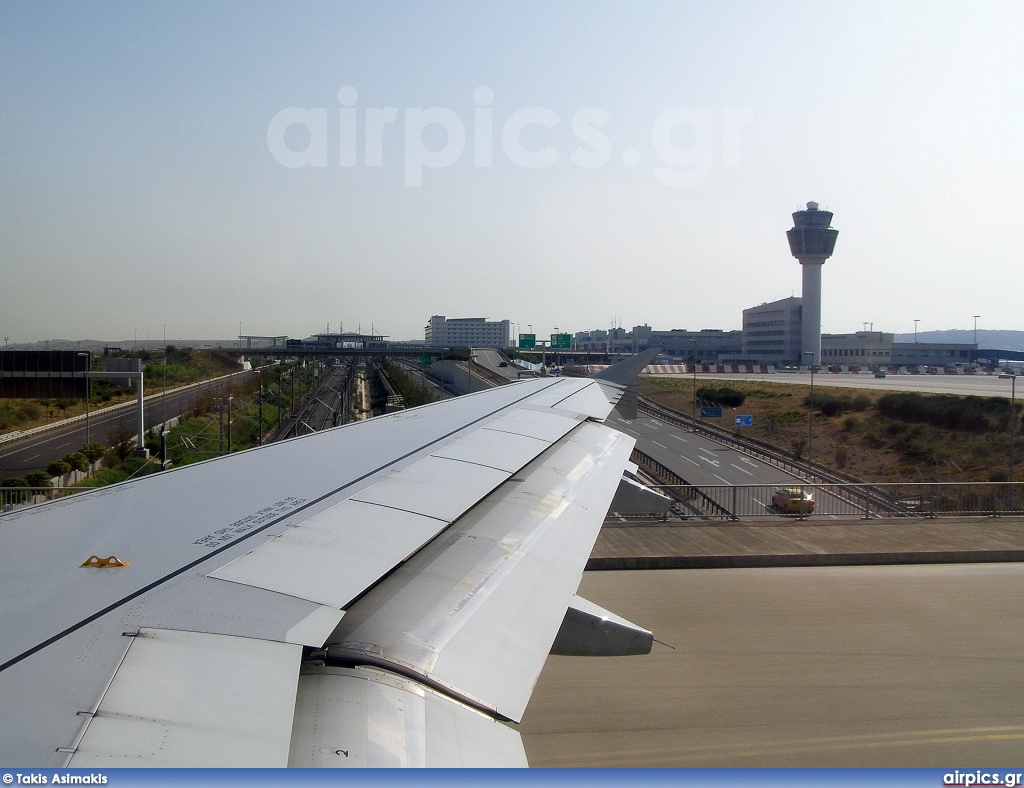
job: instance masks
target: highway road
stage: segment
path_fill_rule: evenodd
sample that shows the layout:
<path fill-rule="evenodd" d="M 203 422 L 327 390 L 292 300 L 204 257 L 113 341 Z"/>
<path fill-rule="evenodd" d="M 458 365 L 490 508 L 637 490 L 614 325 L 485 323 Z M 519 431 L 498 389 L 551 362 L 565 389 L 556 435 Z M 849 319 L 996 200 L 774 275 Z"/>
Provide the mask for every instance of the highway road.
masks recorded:
<path fill-rule="evenodd" d="M 953 565 L 587 572 L 579 595 L 654 631 L 657 640 L 652 655 L 611 658 L 548 657 L 520 728 L 532 767 L 950 767 L 966 764 L 1020 766 L 1024 737 L 1021 673 L 1024 662 L 1024 628 L 1020 624 L 1024 586 L 1024 564 Z"/>
<path fill-rule="evenodd" d="M 504 378 L 509 381 L 514 381 L 518 379 L 519 375 L 516 367 L 508 363 L 503 355 L 497 350 L 486 348 L 475 348 L 471 351 L 476 357 L 476 363 L 486 367 L 492 372 Z M 503 361 L 508 365 L 504 367 L 500 366 Z"/>
<path fill-rule="evenodd" d="M 888 391 L 913 391 L 925 393 L 942 393 L 983 396 L 1011 396 L 1011 381 L 994 375 L 888 375 L 884 378 L 875 378 L 871 375 L 838 374 L 823 372 L 814 374 L 814 386 L 820 386 Z M 810 385 L 810 373 L 797 373 L 751 374 L 697 373 L 698 384 L 703 380 L 737 380 Z M 693 374 L 658 374 L 657 378 L 670 377 L 692 380 Z"/>
<path fill-rule="evenodd" d="M 0 478 L 23 475 L 31 471 L 44 470 L 49 463 L 77 450 L 87 442 L 85 421 L 79 421 L 62 428 L 57 428 L 34 437 L 0 446 Z M 144 405 L 144 420 L 147 429 L 162 422 L 166 411 L 166 418 L 170 419 L 187 411 L 200 393 L 205 393 L 209 388 L 203 386 L 166 394 L 166 404 L 160 396 L 147 400 Z M 137 430 L 137 409 L 134 403 L 131 407 L 98 416 L 91 416 L 89 420 L 89 437 L 93 442 L 107 443 L 107 434 L 123 426 L 130 428 L 134 434 Z M 213 389 L 218 392 L 225 382 L 213 382 Z"/>
<path fill-rule="evenodd" d="M 402 361 L 397 361 L 403 371 L 417 382 L 431 388 L 439 399 L 447 399 L 457 395 L 452 390 L 441 381 L 425 374 L 418 364 Z"/>
<path fill-rule="evenodd" d="M 772 491 L 781 486 L 798 486 L 806 484 L 803 480 L 787 472 L 702 436 L 647 416 L 632 420 L 624 420 L 615 410 L 606 422 L 611 426 L 636 438 L 638 449 L 664 465 L 691 484 L 716 487 L 705 492 L 728 511 L 747 516 L 780 514 L 771 506 Z M 859 515 L 862 510 L 848 501 L 825 490 L 808 486 L 817 499 L 814 518 L 833 519 Z M 745 486 L 734 493 L 726 487 Z M 751 489 L 746 485 L 762 485 Z"/>
<path fill-rule="evenodd" d="M 468 390 L 473 392 L 486 390 L 495 387 L 492 383 L 467 369 L 467 364 L 450 360 L 436 361 L 429 369 L 429 374 L 434 377 L 443 380 L 447 390 L 459 394 L 465 394 Z"/>

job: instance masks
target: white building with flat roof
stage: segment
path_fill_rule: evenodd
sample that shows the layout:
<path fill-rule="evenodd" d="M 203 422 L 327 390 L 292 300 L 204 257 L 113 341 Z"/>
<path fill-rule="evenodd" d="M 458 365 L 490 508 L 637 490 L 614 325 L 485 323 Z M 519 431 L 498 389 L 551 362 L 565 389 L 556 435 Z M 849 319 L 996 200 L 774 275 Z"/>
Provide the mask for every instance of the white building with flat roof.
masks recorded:
<path fill-rule="evenodd" d="M 511 345 L 510 320 L 489 321 L 485 318 L 448 318 L 444 316 L 434 315 L 425 327 L 425 340 L 427 345 L 433 347 L 474 347 L 503 349 Z"/>
<path fill-rule="evenodd" d="M 790 297 L 743 310 L 742 317 L 742 359 L 749 362 L 782 365 L 801 365 L 802 298 Z"/>

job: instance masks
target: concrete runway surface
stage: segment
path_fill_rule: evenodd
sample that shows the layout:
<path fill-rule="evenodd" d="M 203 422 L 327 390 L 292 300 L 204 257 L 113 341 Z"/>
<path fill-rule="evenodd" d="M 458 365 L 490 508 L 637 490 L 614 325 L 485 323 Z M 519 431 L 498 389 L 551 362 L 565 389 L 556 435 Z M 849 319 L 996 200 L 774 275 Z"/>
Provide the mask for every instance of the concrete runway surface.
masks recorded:
<path fill-rule="evenodd" d="M 520 729 L 531 766 L 666 767 L 939 767 L 990 765 L 1021 766 L 1024 749 L 1024 564 L 951 565 L 587 572 L 579 594 L 655 632 L 655 637 L 676 649 L 657 644 L 647 657 L 599 658 L 549 657 Z"/>

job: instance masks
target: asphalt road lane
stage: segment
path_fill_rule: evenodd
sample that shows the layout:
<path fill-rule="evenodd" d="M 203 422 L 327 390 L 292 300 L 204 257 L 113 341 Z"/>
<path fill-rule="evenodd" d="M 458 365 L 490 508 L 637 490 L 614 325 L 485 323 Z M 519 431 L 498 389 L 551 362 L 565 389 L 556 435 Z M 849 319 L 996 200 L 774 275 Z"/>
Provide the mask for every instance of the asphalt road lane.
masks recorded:
<path fill-rule="evenodd" d="M 549 657 L 520 728 L 532 767 L 951 767 L 958 764 L 1020 764 L 1024 743 L 1024 694 L 1020 677 L 1024 668 L 1024 564 L 975 564 L 918 566 L 587 572 L 579 589 L 582 596 L 647 628 L 675 650 L 656 643 L 650 656 L 610 658 Z"/>
<path fill-rule="evenodd" d="M 44 470 L 49 463 L 79 449 L 87 441 L 85 420 L 43 433 L 38 436 L 9 444 L 0 448 L 0 477 L 20 475 L 37 470 Z M 206 385 L 168 394 L 164 403 L 159 395 L 144 403 L 144 419 L 147 429 L 162 422 L 166 411 L 166 418 L 170 419 L 187 411 L 198 395 L 207 391 Z M 124 425 L 135 433 L 137 429 L 137 406 L 133 403 L 131 407 L 98 416 L 89 416 L 89 440 L 106 444 L 108 434 Z M 218 391 L 225 384 L 214 381 L 213 388 Z"/>
<path fill-rule="evenodd" d="M 742 489 L 735 491 L 717 489 L 704 491 L 714 500 L 729 511 L 744 515 L 780 515 L 772 506 L 772 494 L 779 486 L 798 486 L 806 484 L 803 479 L 704 437 L 648 416 L 642 416 L 635 420 L 625 420 L 615 411 L 607 420 L 611 426 L 636 438 L 638 449 L 672 470 L 692 485 L 715 487 L 729 486 L 762 485 L 761 489 Z M 817 500 L 815 518 L 835 519 L 840 516 L 858 516 L 862 510 L 850 502 L 820 488 L 814 493 Z"/>

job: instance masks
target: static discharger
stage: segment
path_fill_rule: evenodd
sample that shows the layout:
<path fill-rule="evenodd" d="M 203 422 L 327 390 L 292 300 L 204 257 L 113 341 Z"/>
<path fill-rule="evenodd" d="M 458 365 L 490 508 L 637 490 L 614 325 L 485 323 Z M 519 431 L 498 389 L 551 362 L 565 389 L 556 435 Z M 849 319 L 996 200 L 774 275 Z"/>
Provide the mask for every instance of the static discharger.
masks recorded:
<path fill-rule="evenodd" d="M 122 562 L 115 556 L 110 556 L 106 558 L 101 558 L 96 555 L 92 555 L 80 565 L 81 567 L 96 568 L 125 567 L 130 566 L 130 562 Z"/>

